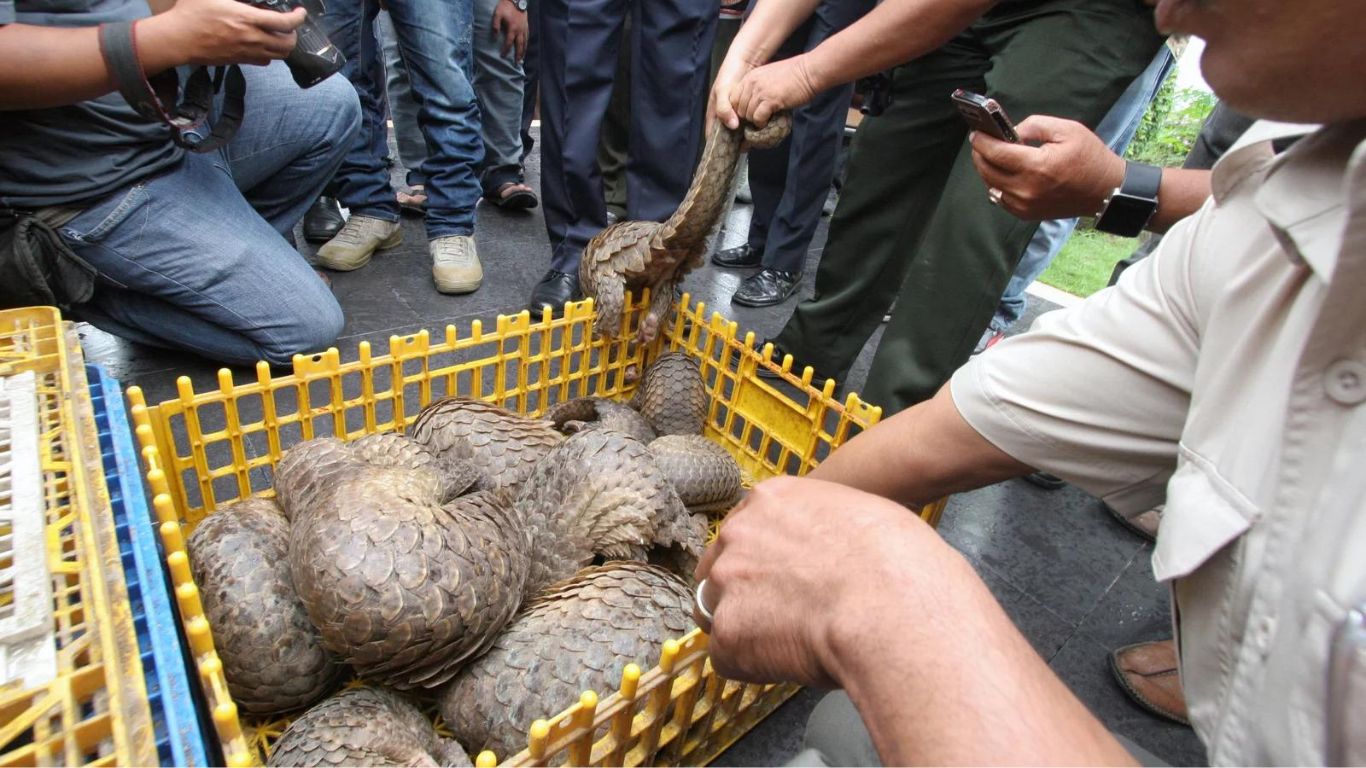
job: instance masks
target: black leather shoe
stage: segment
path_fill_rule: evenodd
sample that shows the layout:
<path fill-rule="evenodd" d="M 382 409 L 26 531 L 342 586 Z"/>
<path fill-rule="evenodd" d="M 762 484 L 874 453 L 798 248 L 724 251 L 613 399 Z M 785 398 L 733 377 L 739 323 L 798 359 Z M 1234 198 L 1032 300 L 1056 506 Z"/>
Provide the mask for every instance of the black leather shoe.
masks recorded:
<path fill-rule="evenodd" d="M 732 303 L 750 307 L 766 307 L 781 304 L 790 298 L 795 292 L 800 282 L 801 274 L 796 272 L 788 272 L 765 268 L 745 279 L 732 297 Z"/>
<path fill-rule="evenodd" d="M 527 308 L 535 315 L 540 313 L 545 306 L 549 306 L 553 309 L 558 311 L 566 302 L 574 299 L 578 292 L 578 276 L 558 271 L 552 269 L 546 273 L 534 288 Z"/>
<path fill-rule="evenodd" d="M 330 240 L 338 233 L 344 224 L 339 205 L 336 199 L 328 196 L 320 196 L 310 207 L 306 212 L 303 219 L 303 232 L 305 240 L 314 243 L 322 243 Z"/>
<path fill-rule="evenodd" d="M 712 263 L 723 268 L 753 268 L 761 265 L 762 253 L 756 249 L 750 248 L 747 244 L 716 252 L 712 257 Z"/>

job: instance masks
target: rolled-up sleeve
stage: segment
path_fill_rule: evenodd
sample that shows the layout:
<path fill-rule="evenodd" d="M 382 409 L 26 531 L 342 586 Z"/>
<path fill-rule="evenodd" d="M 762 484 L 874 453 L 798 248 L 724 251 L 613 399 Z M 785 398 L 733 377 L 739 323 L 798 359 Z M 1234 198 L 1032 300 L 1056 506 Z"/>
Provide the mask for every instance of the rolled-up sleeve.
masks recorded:
<path fill-rule="evenodd" d="M 1196 238 L 1206 208 L 1171 231 L 1155 254 L 1124 273 L 1118 284 L 1073 307 L 1042 315 L 1029 332 L 1003 342 L 957 371 L 950 387 L 957 408 L 968 423 L 993 444 L 1020 461 L 1056 475 L 1100 497 L 1123 514 L 1135 514 L 1163 501 L 1164 487 L 1175 465 L 1178 444 L 1188 411 L 1199 343 L 1199 309 L 1192 268 L 1191 241 Z"/>

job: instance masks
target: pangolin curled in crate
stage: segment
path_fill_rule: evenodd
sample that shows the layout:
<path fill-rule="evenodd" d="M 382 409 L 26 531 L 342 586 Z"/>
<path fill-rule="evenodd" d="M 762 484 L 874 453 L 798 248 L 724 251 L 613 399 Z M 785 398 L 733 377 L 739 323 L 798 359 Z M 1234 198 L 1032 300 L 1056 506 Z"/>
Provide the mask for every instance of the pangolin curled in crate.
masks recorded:
<path fill-rule="evenodd" d="M 531 419 L 503 408 L 467 398 L 450 397 L 433 402 L 421 411 L 407 432 L 411 438 L 444 459 L 468 461 L 482 474 L 481 488 L 516 488 L 525 480 L 541 457 L 564 439 L 549 421 Z"/>
<path fill-rule="evenodd" d="M 680 499 L 690 511 L 703 513 L 725 511 L 738 501 L 742 492 L 742 473 L 734 458 L 721 446 L 700 435 L 666 435 L 653 440 L 648 447 L 662 473 L 668 478 Z"/>
<path fill-rule="evenodd" d="M 263 717 L 314 704 L 338 685 L 344 668 L 326 651 L 292 585 L 288 559 L 289 527 L 281 511 L 272 499 L 251 498 L 224 507 L 201 521 L 187 541 L 191 568 L 233 698 L 242 712 Z"/>
<path fill-rule="evenodd" d="M 492 749 L 499 758 L 510 757 L 525 746 L 528 728 L 536 718 L 549 718 L 587 689 L 609 694 L 619 683 L 624 665 L 633 662 L 646 669 L 655 664 L 663 641 L 680 637 L 691 629 L 692 596 L 686 583 L 659 567 L 633 562 L 612 562 L 584 570 L 573 577 L 549 587 L 528 604 L 485 654 L 470 664 L 439 695 L 440 709 L 446 723 L 469 750 Z"/>
<path fill-rule="evenodd" d="M 514 504 L 533 535 L 534 549 L 526 594 L 533 595 L 542 587 L 569 576 L 596 558 L 644 560 L 651 559 L 671 565 L 689 577 L 705 545 L 706 520 L 689 513 L 643 443 L 622 433 L 603 428 L 592 428 L 571 435 L 540 462 Z"/>
<path fill-rule="evenodd" d="M 656 438 L 655 432 L 644 416 L 628 405 L 601 397 L 582 397 L 555 404 L 546 411 L 545 418 L 553 423 L 557 429 L 567 432 L 577 431 L 576 427 L 583 425 L 596 425 L 626 434 L 644 443 L 648 443 Z"/>
<path fill-rule="evenodd" d="M 451 498 L 445 496 L 470 477 L 453 484 L 438 462 L 415 467 L 381 466 L 403 452 L 362 440 L 349 445 L 328 437 L 303 443 L 288 451 L 276 470 L 276 490 L 294 506 L 288 557 L 294 586 L 325 646 L 367 679 L 401 689 L 436 686 L 448 680 L 462 663 L 480 653 L 512 616 L 521 600 L 529 567 L 530 537 L 506 490 L 479 491 Z"/>
<path fill-rule="evenodd" d="M 428 720 L 416 706 L 395 692 L 373 687 L 356 687 L 342 691 L 314 707 L 290 724 L 274 745 L 268 763 L 272 766 L 472 766 L 468 756 L 458 742 L 439 737 Z"/>
<path fill-rule="evenodd" d="M 662 355 L 648 367 L 630 403 L 631 407 L 639 411 L 657 435 L 684 434 L 702 434 L 708 408 L 708 399 L 698 362 L 684 353 L 675 352 Z"/>

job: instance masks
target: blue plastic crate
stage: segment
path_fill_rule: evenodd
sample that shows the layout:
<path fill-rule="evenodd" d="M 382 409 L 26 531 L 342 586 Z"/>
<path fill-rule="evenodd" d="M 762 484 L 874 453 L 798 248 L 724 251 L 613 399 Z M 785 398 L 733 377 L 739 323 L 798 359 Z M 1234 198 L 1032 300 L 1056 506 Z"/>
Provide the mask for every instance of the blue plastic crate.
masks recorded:
<path fill-rule="evenodd" d="M 150 707 L 152 712 L 158 756 L 163 766 L 209 766 L 203 728 L 197 713 L 189 675 L 190 665 L 179 636 L 179 626 L 161 563 L 158 540 L 140 480 L 136 449 L 128 422 L 120 383 L 95 364 L 85 366 L 99 435 L 102 459 L 135 626 Z"/>

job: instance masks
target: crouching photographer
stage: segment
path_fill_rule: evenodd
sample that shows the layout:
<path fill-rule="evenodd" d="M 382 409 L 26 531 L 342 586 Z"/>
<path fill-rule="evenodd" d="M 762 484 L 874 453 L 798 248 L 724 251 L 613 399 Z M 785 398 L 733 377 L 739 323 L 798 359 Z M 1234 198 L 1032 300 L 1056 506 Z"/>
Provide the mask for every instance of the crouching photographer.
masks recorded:
<path fill-rule="evenodd" d="M 294 354 L 318 351 L 333 342 L 343 326 L 342 312 L 330 290 L 292 245 L 292 229 L 340 163 L 360 124 L 357 98 L 349 82 L 297 66 L 305 9 L 264 8 L 233 0 L 47 0 L 0 0 L 0 238 L 0 305 L 54 304 L 112 334 L 152 346 L 188 350 L 224 363 L 288 362 Z M 253 65 L 190 77 L 181 93 L 164 90 L 180 66 Z"/>

